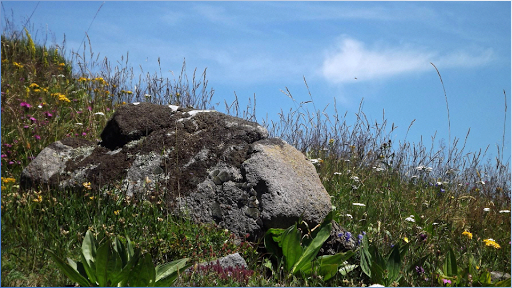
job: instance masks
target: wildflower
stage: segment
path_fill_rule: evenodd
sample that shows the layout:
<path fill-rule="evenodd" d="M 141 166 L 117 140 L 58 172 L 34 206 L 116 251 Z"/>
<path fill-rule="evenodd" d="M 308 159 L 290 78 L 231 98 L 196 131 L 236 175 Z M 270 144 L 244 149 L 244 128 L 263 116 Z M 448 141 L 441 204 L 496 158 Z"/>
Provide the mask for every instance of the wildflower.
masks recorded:
<path fill-rule="evenodd" d="M 361 206 L 362 207 L 367 206 L 365 204 L 361 203 L 352 203 L 352 205 L 357 206 Z"/>
<path fill-rule="evenodd" d="M 359 178 L 356 176 L 351 176 L 350 179 L 356 182 L 359 182 Z"/>
<path fill-rule="evenodd" d="M 481 180 L 479 181 L 477 181 L 476 184 L 480 184 L 485 185 L 485 182 Z"/>
<path fill-rule="evenodd" d="M 13 62 L 13 65 L 18 68 L 22 68 L 25 66 L 22 64 L 20 64 L 16 62 Z"/>
<path fill-rule="evenodd" d="M 376 170 L 375 171 L 379 172 L 384 170 L 384 168 L 378 167 L 374 167 L 372 168 Z"/>
<path fill-rule="evenodd" d="M 415 222 L 414 216 L 412 215 L 411 215 L 404 220 L 410 222 Z"/>
<path fill-rule="evenodd" d="M 165 219 L 158 217 L 157 217 L 157 219 L 160 223 L 161 222 Z"/>
<path fill-rule="evenodd" d="M 89 199 L 91 200 L 93 200 L 97 197 L 94 196 L 90 196 Z"/>
<path fill-rule="evenodd" d="M 22 107 L 31 108 L 32 107 L 29 103 L 25 102 L 21 102 L 20 105 Z"/>
<path fill-rule="evenodd" d="M 85 182 L 82 184 L 86 189 L 91 190 L 92 188 L 91 187 L 91 183 L 89 182 Z"/>
<path fill-rule="evenodd" d="M 342 173 L 340 172 L 334 172 L 334 175 L 342 175 Z"/>
<path fill-rule="evenodd" d="M 451 284 L 451 280 L 446 279 L 442 279 L 443 283 L 445 284 L 449 283 L 447 284 Z"/>
<path fill-rule="evenodd" d="M 84 133 L 83 131 L 82 136 L 86 136 L 87 135 L 85 131 Z"/>
<path fill-rule="evenodd" d="M 34 135 L 34 137 L 36 140 L 40 140 L 41 138 L 42 137 L 38 135 Z"/>
<path fill-rule="evenodd" d="M 50 112 L 46 111 L 47 112 L 44 112 L 45 117 L 50 118 L 53 116 Z"/>
<path fill-rule="evenodd" d="M 484 239 L 483 242 L 487 245 L 485 246 L 494 247 L 495 249 L 499 249 L 502 247 L 497 243 L 496 243 L 494 239 L 490 238 L 488 239 Z"/>
<path fill-rule="evenodd" d="M 510 213 L 510 210 L 500 210 L 499 213 Z"/>
<path fill-rule="evenodd" d="M 415 269 L 418 274 L 420 274 L 420 275 L 425 273 L 425 272 L 424 268 L 420 266 L 416 266 Z"/>
<path fill-rule="evenodd" d="M 100 115 L 104 116 L 106 115 L 102 112 L 97 112 L 93 114 L 96 115 Z"/>
<path fill-rule="evenodd" d="M 472 233 L 466 230 L 467 231 L 465 231 L 461 234 L 465 236 L 469 239 L 472 239 L 473 236 Z"/>
<path fill-rule="evenodd" d="M 483 211 L 488 212 L 490 211 L 490 208 L 484 208 Z"/>
<path fill-rule="evenodd" d="M 40 88 L 38 84 L 34 83 L 33 83 L 29 85 L 29 88 L 34 89 L 39 89 Z"/>
<path fill-rule="evenodd" d="M 40 195 L 38 195 L 37 198 L 36 198 L 31 201 L 36 202 L 40 202 L 38 203 L 42 202 L 42 196 Z"/>
<path fill-rule="evenodd" d="M 310 159 L 310 162 L 315 165 L 320 164 L 324 161 L 323 160 L 319 158 L 317 159 Z"/>
<path fill-rule="evenodd" d="M 118 210 L 114 211 L 115 216 L 116 215 L 119 215 L 120 211 L 121 210 Z"/>
<path fill-rule="evenodd" d="M 4 183 L 15 183 L 16 180 L 13 178 L 7 178 L 1 177 L 1 181 Z"/>
<path fill-rule="evenodd" d="M 407 243 L 409 243 L 409 241 L 408 237 L 404 237 L 403 240 Z"/>
<path fill-rule="evenodd" d="M 428 237 L 427 234 L 422 233 L 418 235 L 420 236 L 419 237 L 420 241 L 425 241 L 427 238 Z"/>
<path fill-rule="evenodd" d="M 353 216 L 350 214 L 346 214 L 345 216 L 351 218 L 352 220 Z"/>

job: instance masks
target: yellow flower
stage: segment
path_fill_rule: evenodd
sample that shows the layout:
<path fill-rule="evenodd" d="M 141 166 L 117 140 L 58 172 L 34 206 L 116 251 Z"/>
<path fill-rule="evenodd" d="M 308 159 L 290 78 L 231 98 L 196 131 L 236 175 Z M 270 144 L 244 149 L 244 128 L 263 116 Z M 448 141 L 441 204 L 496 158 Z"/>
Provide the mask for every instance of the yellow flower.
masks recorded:
<path fill-rule="evenodd" d="M 403 240 L 407 243 L 409 243 L 409 239 L 406 237 L 404 237 Z"/>
<path fill-rule="evenodd" d="M 15 183 L 16 180 L 13 178 L 7 178 L 1 177 L 1 181 L 4 183 Z"/>
<path fill-rule="evenodd" d="M 18 68 L 22 68 L 25 66 L 22 64 L 20 64 L 16 62 L 13 62 L 13 65 Z"/>
<path fill-rule="evenodd" d="M 38 84 L 34 83 L 33 83 L 29 85 L 30 88 L 35 89 L 39 89 L 40 88 Z"/>
<path fill-rule="evenodd" d="M 60 68 L 61 67 L 65 67 L 65 63 L 59 63 Z"/>
<path fill-rule="evenodd" d="M 2 191 L 6 189 L 6 187 L 2 185 L 1 188 Z"/>
<path fill-rule="evenodd" d="M 42 196 L 40 195 L 38 195 L 37 198 L 36 198 L 31 201 L 36 202 L 40 202 L 38 203 L 42 202 Z"/>
<path fill-rule="evenodd" d="M 484 239 L 483 241 L 486 245 L 487 246 L 494 247 L 495 249 L 499 249 L 502 247 L 499 244 L 494 241 L 494 239 L 490 238 L 488 239 Z"/>
<path fill-rule="evenodd" d="M 158 217 L 157 217 L 157 219 L 160 223 L 161 222 L 165 219 Z"/>
<path fill-rule="evenodd" d="M 91 183 L 89 182 L 84 182 L 83 185 L 86 189 L 91 190 Z M 92 197 L 91 200 L 93 199 Z"/>
<path fill-rule="evenodd" d="M 469 239 L 473 239 L 471 238 L 473 237 L 471 232 L 467 231 L 465 231 L 461 234 L 464 235 Z"/>
<path fill-rule="evenodd" d="M 118 210 L 114 211 L 115 216 L 116 215 L 119 215 L 120 211 L 121 210 Z"/>

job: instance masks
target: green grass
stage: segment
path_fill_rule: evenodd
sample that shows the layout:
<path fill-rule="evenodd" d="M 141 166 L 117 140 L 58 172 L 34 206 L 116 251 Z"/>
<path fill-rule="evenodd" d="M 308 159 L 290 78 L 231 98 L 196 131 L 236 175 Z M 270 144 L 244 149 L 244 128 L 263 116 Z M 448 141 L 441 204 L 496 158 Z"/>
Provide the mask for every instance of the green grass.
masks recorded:
<path fill-rule="evenodd" d="M 181 275 L 176 285 L 210 286 L 226 285 L 233 286 L 358 286 L 374 284 L 357 268 L 344 277 L 340 274 L 327 282 L 317 277 L 289 277 L 264 265 L 269 257 L 261 242 L 252 243 L 214 225 L 196 224 L 183 217 L 168 215 L 158 194 L 145 201 L 116 194 L 111 191 L 75 191 L 39 190 L 23 191 L 18 188 L 21 170 L 46 146 L 64 137 L 81 137 L 91 140 L 97 140 L 106 122 L 118 106 L 133 101 L 146 101 L 194 106 L 201 109 L 211 108 L 212 90 L 207 89 L 205 72 L 199 82 L 194 76 L 190 86 L 183 69 L 178 81 L 166 79 L 156 74 L 136 83 L 139 91 L 130 91 L 133 70 L 126 66 L 116 69 L 107 60 L 99 61 L 91 51 L 90 56 L 74 54 L 74 59 L 64 59 L 62 49 L 37 45 L 28 32 L 11 29 L 2 35 L 2 121 L 1 126 L 2 162 L 2 286 L 60 286 L 72 284 L 57 269 L 45 249 L 55 250 L 62 257 L 78 258 L 83 235 L 89 229 L 99 237 L 116 235 L 129 237 L 159 264 L 190 256 L 195 264 L 237 252 L 242 253 L 249 265 L 248 271 L 239 271 L 243 277 L 226 277 L 226 271 L 198 266 L 194 273 Z M 473 256 L 480 271 L 510 272 L 510 214 L 502 211 L 510 209 L 510 165 L 497 158 L 495 163 L 485 162 L 485 151 L 467 153 L 458 147 L 456 138 L 448 149 L 429 150 L 421 143 L 402 142 L 390 146 L 388 141 L 394 129 L 386 130 L 386 122 L 371 124 L 360 109 L 356 123 L 347 123 L 342 115 L 326 115 L 320 110 L 309 111 L 305 103 L 300 103 L 295 110 L 281 113 L 279 120 L 264 123 L 272 136 L 281 137 L 302 151 L 311 159 L 322 159 L 315 167 L 336 208 L 335 221 L 355 235 L 363 233 L 386 254 L 393 244 L 409 242 L 410 247 L 402 263 L 404 284 L 418 286 L 440 286 L 438 276 L 449 249 L 453 249 L 460 267 L 466 267 Z M 255 120 L 255 107 L 249 107 L 241 113 L 237 101 L 225 108 L 235 115 Z M 423 258 L 423 274 L 405 268 Z M 484 244 L 483 240 L 491 238 L 500 245 L 499 249 Z M 421 165 L 432 167 L 431 171 L 415 169 Z M 350 264 L 359 264 L 358 256 L 349 260 Z M 459 170 L 452 175 L 451 168 Z"/>

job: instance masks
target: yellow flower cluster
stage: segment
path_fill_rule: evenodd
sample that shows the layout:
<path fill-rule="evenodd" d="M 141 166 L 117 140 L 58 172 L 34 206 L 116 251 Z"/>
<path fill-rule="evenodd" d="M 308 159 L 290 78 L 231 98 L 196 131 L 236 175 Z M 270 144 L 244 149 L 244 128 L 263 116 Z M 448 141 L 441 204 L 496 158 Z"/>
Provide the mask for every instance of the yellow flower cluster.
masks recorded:
<path fill-rule="evenodd" d="M 91 190 L 92 188 L 91 187 L 91 183 L 89 182 L 84 182 L 83 185 L 86 189 Z"/>
<path fill-rule="evenodd" d="M 7 178 L 1 177 L 2 184 L 3 183 L 7 183 L 5 184 L 10 183 L 15 183 L 16 180 L 13 178 Z"/>
<path fill-rule="evenodd" d="M 102 77 L 90 78 L 80 77 L 78 80 L 78 81 L 83 82 L 95 82 L 99 83 L 104 86 L 109 86 L 109 85 Z"/>
<path fill-rule="evenodd" d="M 472 239 L 473 236 L 471 232 L 467 231 L 465 231 L 461 234 L 467 237 L 468 239 Z"/>
<path fill-rule="evenodd" d="M 484 239 L 483 242 L 484 242 L 486 246 L 494 247 L 495 249 L 499 249 L 502 247 L 492 239 L 490 238 L 488 239 Z"/>
<path fill-rule="evenodd" d="M 129 91 L 121 90 L 121 93 L 132 94 L 132 91 Z"/>
<path fill-rule="evenodd" d="M 54 97 L 58 97 L 59 102 L 60 101 L 71 102 L 64 94 L 60 93 L 52 93 L 51 95 Z"/>
<path fill-rule="evenodd" d="M 13 62 L 13 65 L 18 68 L 22 68 L 25 66 L 22 64 L 20 64 L 16 62 Z"/>

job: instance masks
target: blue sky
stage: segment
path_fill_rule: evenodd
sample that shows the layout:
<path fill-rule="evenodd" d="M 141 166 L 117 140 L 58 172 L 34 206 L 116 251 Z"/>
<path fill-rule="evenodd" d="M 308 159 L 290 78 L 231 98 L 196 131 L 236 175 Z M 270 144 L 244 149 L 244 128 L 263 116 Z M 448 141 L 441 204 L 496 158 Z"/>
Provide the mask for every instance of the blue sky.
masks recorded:
<path fill-rule="evenodd" d="M 326 112 L 331 113 L 335 97 L 340 115 L 347 111 L 347 119 L 353 119 L 364 96 L 363 110 L 371 122 L 381 122 L 384 109 L 389 129 L 392 123 L 399 127 L 394 134 L 394 141 L 403 140 L 409 124 L 415 120 L 407 137 L 408 141 L 419 142 L 422 135 L 425 146 L 430 147 L 432 135 L 437 132 L 436 144 L 443 137 L 448 142 L 448 123 L 444 93 L 437 73 L 430 63 L 434 63 L 442 75 L 450 107 L 451 137 L 465 138 L 467 131 L 471 128 L 465 152 L 475 152 L 490 145 L 489 156 L 496 155 L 496 142 L 501 146 L 505 113 L 504 89 L 507 95 L 507 111 L 505 143 L 506 160 L 510 158 L 511 34 L 511 2 L 110 2 L 106 1 L 88 31 L 94 52 L 106 57 L 114 63 L 129 51 L 130 65 L 136 68 L 140 65 L 148 72 L 157 72 L 159 58 L 165 76 L 173 77 L 169 70 L 179 73 L 185 57 L 190 77 L 195 67 L 202 72 L 206 67 L 208 84 L 215 89 L 214 103 L 220 102 L 219 111 L 223 110 L 224 99 L 232 102 L 235 91 L 245 108 L 245 99 L 256 95 L 258 120 L 267 116 L 275 120 L 280 109 L 286 111 L 295 106 L 293 102 L 280 91 L 287 87 L 298 102 L 311 100 L 302 78 L 307 80 L 316 108 L 321 109 L 330 103 Z M 58 44 L 66 35 L 66 49 L 76 51 L 102 2 L 18 2 L 2 1 L 3 8 L 9 16 L 13 13 L 15 22 L 22 23 L 33 13 L 31 20 L 37 40 L 45 39 L 46 31 L 52 31 Z"/>

